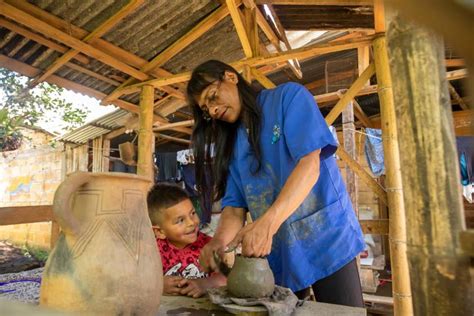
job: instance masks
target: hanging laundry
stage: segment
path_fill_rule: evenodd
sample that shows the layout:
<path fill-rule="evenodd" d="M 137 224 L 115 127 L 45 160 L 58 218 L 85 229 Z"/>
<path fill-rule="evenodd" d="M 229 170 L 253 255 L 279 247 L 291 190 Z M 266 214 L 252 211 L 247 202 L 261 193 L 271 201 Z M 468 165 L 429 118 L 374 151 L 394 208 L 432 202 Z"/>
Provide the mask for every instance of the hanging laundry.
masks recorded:
<path fill-rule="evenodd" d="M 466 185 L 474 183 L 474 177 L 473 173 L 474 167 L 474 137 L 470 136 L 460 136 L 456 138 L 456 142 L 458 154 L 460 160 L 461 178 L 462 185 Z"/>
<path fill-rule="evenodd" d="M 384 162 L 384 155 L 382 139 L 382 130 L 378 129 L 366 128 L 366 139 L 364 149 L 366 157 L 369 167 L 374 175 L 378 177 L 385 173 Z"/>
<path fill-rule="evenodd" d="M 156 153 L 156 164 L 158 168 L 158 173 L 157 182 L 167 181 L 171 182 L 177 179 L 177 156 L 176 152 L 171 152 L 167 153 Z"/>

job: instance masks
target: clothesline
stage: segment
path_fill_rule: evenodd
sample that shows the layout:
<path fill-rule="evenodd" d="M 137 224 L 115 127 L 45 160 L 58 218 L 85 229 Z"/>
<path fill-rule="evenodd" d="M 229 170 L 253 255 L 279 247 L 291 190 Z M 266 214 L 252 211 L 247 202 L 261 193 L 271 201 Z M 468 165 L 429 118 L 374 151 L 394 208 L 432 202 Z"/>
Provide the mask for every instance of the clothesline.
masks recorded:
<path fill-rule="evenodd" d="M 353 131 L 354 131 L 354 132 L 362 134 L 372 138 L 382 140 L 382 139 L 383 138 L 372 135 L 370 135 L 364 132 L 353 129 L 348 128 L 344 130 Z"/>

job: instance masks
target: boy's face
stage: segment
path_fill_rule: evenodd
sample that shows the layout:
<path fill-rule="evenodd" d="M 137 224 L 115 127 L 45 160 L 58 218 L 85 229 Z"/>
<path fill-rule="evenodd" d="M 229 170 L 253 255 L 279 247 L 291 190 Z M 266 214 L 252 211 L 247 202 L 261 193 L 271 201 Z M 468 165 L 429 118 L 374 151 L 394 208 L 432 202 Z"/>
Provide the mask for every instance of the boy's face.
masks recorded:
<path fill-rule="evenodd" d="M 199 218 L 194 208 L 192 203 L 189 199 L 185 199 L 177 204 L 164 210 L 161 218 L 161 222 L 156 232 L 158 238 L 163 239 L 168 239 L 172 244 L 178 248 L 183 248 L 187 245 L 196 241 L 199 228 Z"/>

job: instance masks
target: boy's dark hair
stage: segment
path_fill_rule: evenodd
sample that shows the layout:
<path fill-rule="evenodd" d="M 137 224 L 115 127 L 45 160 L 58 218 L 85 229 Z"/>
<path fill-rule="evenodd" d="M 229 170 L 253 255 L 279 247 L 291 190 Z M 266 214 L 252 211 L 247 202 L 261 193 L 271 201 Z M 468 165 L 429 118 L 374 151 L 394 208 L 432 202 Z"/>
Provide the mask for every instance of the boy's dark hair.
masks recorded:
<path fill-rule="evenodd" d="M 185 190 L 176 185 L 168 183 L 159 183 L 154 186 L 149 192 L 147 198 L 148 210 L 149 216 L 153 225 L 157 225 L 161 222 L 161 218 L 162 212 L 166 209 L 175 205 L 189 198 L 189 196 Z"/>

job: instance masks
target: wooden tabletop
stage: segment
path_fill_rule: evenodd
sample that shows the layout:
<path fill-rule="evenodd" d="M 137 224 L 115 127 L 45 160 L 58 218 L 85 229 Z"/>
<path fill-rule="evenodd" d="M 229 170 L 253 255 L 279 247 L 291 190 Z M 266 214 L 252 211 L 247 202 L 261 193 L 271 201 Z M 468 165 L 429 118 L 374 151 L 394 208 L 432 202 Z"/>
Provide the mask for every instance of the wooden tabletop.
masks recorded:
<path fill-rule="evenodd" d="M 162 296 L 159 312 L 159 315 L 184 315 L 209 316 L 213 315 L 217 316 L 224 315 L 231 315 L 222 307 L 212 304 L 207 297 L 197 299 L 181 296 Z M 325 316 L 348 315 L 359 316 L 366 315 L 366 309 L 360 308 L 307 301 L 300 307 L 295 310 L 294 316 Z M 250 315 L 254 316 L 259 315 L 265 315 L 268 313 L 242 313 L 241 315 Z"/>

